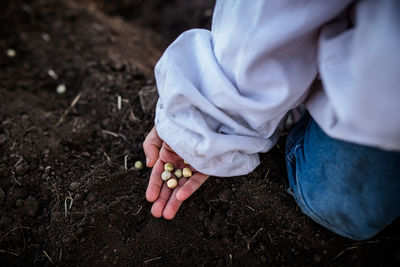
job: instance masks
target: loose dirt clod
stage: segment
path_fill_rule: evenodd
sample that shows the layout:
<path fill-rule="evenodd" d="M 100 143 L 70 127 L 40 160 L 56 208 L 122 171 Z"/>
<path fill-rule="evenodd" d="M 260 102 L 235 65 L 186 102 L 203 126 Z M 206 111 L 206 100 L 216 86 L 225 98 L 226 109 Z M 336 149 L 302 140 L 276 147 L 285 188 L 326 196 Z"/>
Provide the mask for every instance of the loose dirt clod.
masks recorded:
<path fill-rule="evenodd" d="M 24 200 L 20 199 L 17 199 L 15 205 L 20 208 L 21 207 L 24 205 Z"/>
<path fill-rule="evenodd" d="M 25 214 L 29 216 L 30 217 L 34 217 L 36 216 L 38 212 L 40 207 L 39 204 L 38 199 L 33 196 L 29 196 L 24 202 L 24 210 Z"/>
<path fill-rule="evenodd" d="M 190 168 L 186 167 L 187 168 L 184 168 L 182 172 L 183 176 L 184 177 L 188 178 L 192 176 L 192 170 Z"/>
<path fill-rule="evenodd" d="M 172 178 L 173 179 L 169 179 L 167 182 L 167 184 L 168 188 L 173 189 L 177 187 L 178 183 L 176 179 Z"/>
<path fill-rule="evenodd" d="M 95 197 L 94 193 L 90 192 L 92 193 L 89 193 L 86 199 L 88 202 L 91 202 L 95 200 Z"/>
<path fill-rule="evenodd" d="M 74 181 L 75 182 L 72 182 L 69 186 L 69 190 L 74 192 L 75 191 L 78 189 L 79 185 L 79 183 Z"/>

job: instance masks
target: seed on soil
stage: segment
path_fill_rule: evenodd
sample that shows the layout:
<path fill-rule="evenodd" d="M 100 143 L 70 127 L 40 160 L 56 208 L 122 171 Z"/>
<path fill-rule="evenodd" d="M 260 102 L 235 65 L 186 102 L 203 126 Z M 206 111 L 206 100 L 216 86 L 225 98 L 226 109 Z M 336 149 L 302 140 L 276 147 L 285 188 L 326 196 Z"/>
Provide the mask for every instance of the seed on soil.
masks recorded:
<path fill-rule="evenodd" d="M 75 191 L 78 189 L 79 185 L 79 183 L 77 182 L 72 182 L 69 186 L 69 190 L 74 192 Z"/>
<path fill-rule="evenodd" d="M 50 69 L 49 69 L 47 73 L 48 73 L 49 76 L 55 80 L 59 79 L 58 78 L 58 75 L 56 74 L 54 70 Z"/>
<path fill-rule="evenodd" d="M 174 174 L 178 179 L 182 177 L 183 173 L 182 175 L 182 169 L 176 169 L 174 172 Z"/>
<path fill-rule="evenodd" d="M 168 188 L 173 189 L 177 187 L 178 183 L 176 179 L 172 178 L 173 179 L 169 179 L 167 182 L 167 184 Z"/>
<path fill-rule="evenodd" d="M 186 167 L 186 168 L 183 169 L 182 173 L 184 177 L 188 178 L 192 176 L 192 171 L 191 169 Z"/>
<path fill-rule="evenodd" d="M 134 163 L 134 167 L 138 170 L 142 170 L 143 168 L 144 167 L 142 162 L 141 161 L 137 161 Z"/>
<path fill-rule="evenodd" d="M 162 180 L 164 181 L 168 181 L 171 177 L 171 172 L 167 171 L 164 171 L 161 175 Z"/>
<path fill-rule="evenodd" d="M 6 53 L 8 57 L 12 58 L 16 56 L 16 51 L 13 49 L 7 49 Z"/>
<path fill-rule="evenodd" d="M 56 91 L 58 94 L 62 94 L 66 93 L 66 89 L 67 91 L 66 85 L 62 84 L 61 84 L 57 86 Z"/>
<path fill-rule="evenodd" d="M 164 168 L 165 171 L 172 172 L 174 169 L 174 165 L 171 163 L 165 163 Z"/>

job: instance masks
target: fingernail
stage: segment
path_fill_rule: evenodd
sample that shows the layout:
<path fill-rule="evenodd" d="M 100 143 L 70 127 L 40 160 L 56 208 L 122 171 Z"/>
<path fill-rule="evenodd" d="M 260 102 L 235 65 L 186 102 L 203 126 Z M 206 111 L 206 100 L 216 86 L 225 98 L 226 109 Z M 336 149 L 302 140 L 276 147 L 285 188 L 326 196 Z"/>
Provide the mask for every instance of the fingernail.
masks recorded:
<path fill-rule="evenodd" d="M 149 159 L 150 158 L 146 157 L 146 166 L 149 166 Z"/>

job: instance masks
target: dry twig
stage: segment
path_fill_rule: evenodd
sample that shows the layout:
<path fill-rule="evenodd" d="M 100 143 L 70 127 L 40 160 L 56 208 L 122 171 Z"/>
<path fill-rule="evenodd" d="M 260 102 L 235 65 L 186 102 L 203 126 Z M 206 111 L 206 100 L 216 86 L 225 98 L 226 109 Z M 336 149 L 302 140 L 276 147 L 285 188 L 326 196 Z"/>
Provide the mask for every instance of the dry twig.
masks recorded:
<path fill-rule="evenodd" d="M 49 256 L 45 250 L 43 250 L 44 255 L 46 256 L 53 265 L 55 265 L 53 261 L 50 256 Z"/>
<path fill-rule="evenodd" d="M 65 118 L 73 108 L 79 100 L 81 96 L 81 92 L 79 92 L 75 98 L 74 98 L 69 107 L 65 110 L 63 114 L 60 118 L 57 124 L 56 123 L 56 127 L 60 126 L 63 122 Z"/>
<path fill-rule="evenodd" d="M 162 258 L 160 257 L 155 257 L 157 258 L 153 258 L 145 261 L 144 262 L 143 264 L 147 264 L 148 263 L 156 260 L 160 260 Z"/>
<path fill-rule="evenodd" d="M 253 236 L 247 243 L 247 249 L 250 250 L 250 244 L 261 231 L 265 229 L 261 228 L 253 235 Z"/>
<path fill-rule="evenodd" d="M 0 253 L 4 253 L 12 255 L 19 257 L 20 255 L 18 253 L 10 251 L 2 250 L 0 248 Z"/>
<path fill-rule="evenodd" d="M 127 162 L 128 156 L 129 155 L 125 155 L 124 158 L 124 167 L 126 171 L 128 168 Z"/>

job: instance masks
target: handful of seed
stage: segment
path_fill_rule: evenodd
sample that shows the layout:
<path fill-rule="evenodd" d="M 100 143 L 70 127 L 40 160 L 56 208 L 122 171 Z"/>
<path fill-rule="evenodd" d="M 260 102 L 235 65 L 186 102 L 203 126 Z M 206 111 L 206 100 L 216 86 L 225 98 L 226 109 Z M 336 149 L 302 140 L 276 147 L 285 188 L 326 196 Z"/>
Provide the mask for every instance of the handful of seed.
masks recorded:
<path fill-rule="evenodd" d="M 161 179 L 167 183 L 167 185 L 170 189 L 174 189 L 178 186 L 178 182 L 175 178 L 171 178 L 172 176 L 172 171 L 176 178 L 180 179 L 182 176 L 188 178 L 192 176 L 192 171 L 190 168 L 186 167 L 182 169 L 175 169 L 174 171 L 174 166 L 173 164 L 168 162 L 169 163 L 165 163 L 164 167 L 164 171 L 161 175 Z"/>

